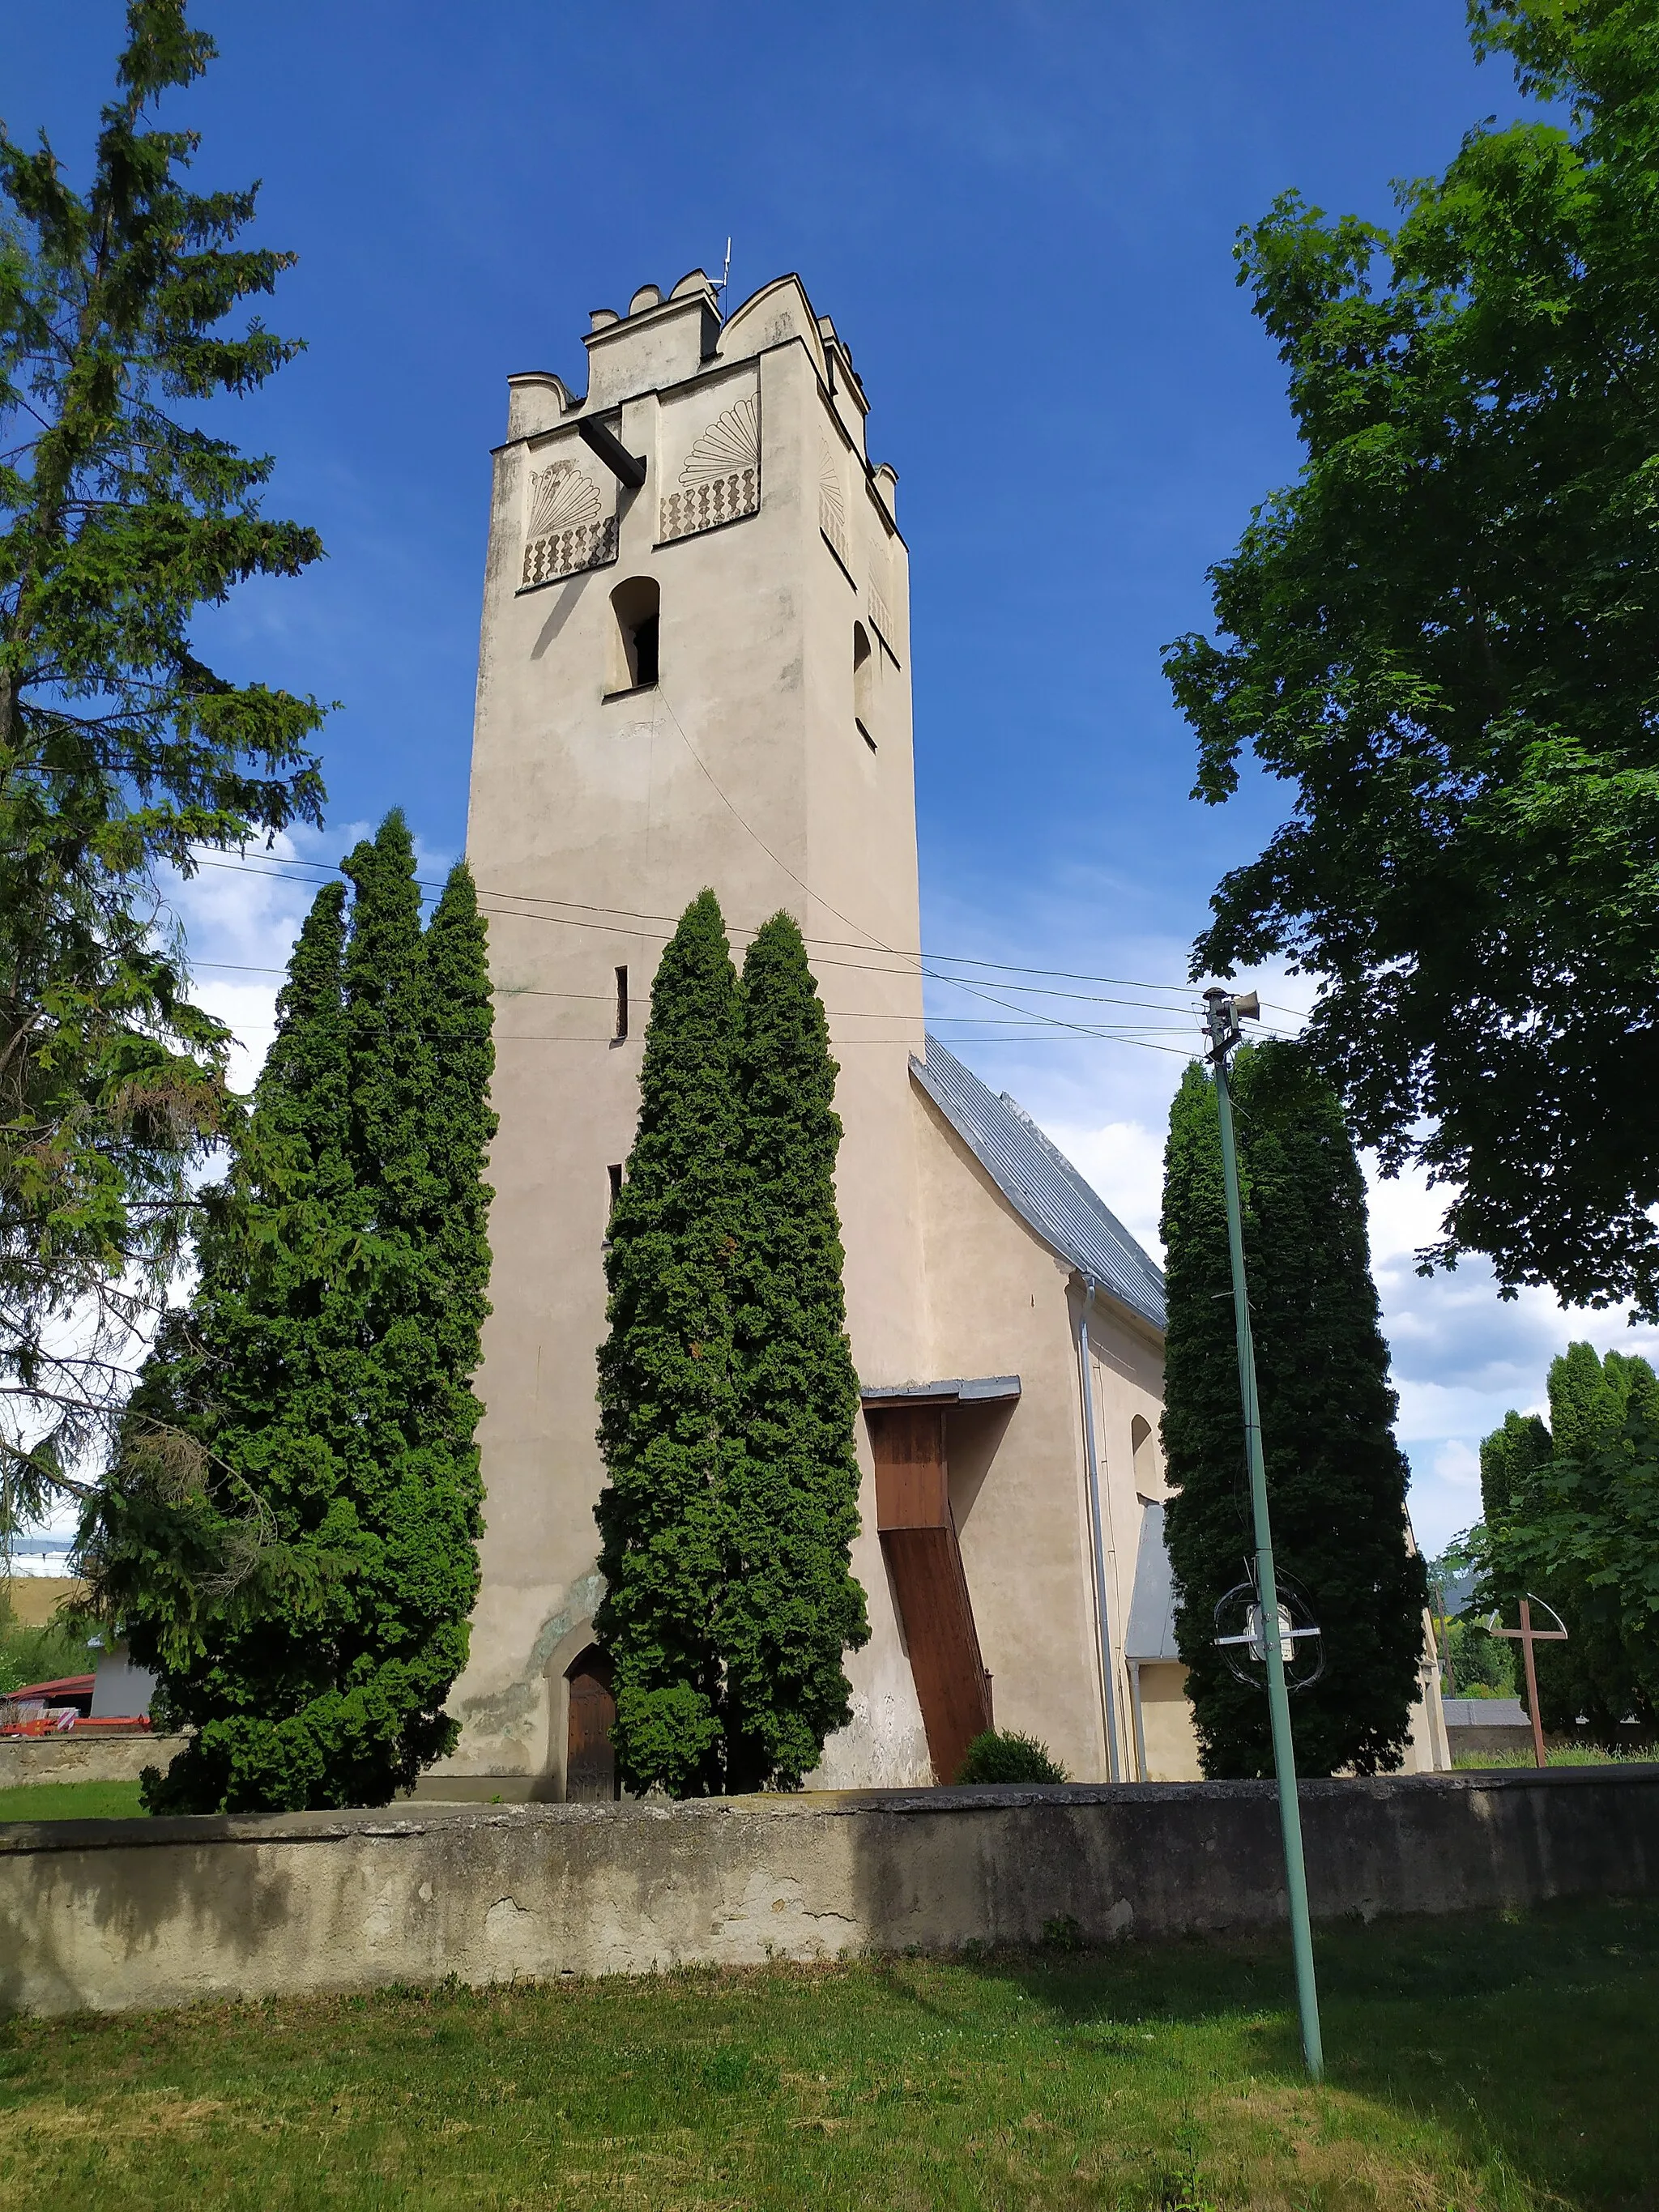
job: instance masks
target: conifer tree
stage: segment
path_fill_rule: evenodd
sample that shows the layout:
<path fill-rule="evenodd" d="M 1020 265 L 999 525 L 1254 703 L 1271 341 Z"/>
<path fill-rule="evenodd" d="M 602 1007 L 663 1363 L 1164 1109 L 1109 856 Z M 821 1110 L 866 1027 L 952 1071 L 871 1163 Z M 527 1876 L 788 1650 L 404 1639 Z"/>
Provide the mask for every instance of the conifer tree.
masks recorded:
<path fill-rule="evenodd" d="M 1423 1642 L 1425 1571 L 1407 1540 L 1405 1463 L 1392 1433 L 1395 1407 L 1369 1262 L 1364 1180 L 1336 1098 L 1293 1046 L 1271 1043 L 1242 1051 L 1234 1066 L 1245 1240 L 1276 1565 L 1306 1595 L 1324 1636 L 1325 1674 L 1291 1707 L 1297 1764 L 1303 1772 L 1377 1771 L 1398 1766 L 1407 1733 Z M 1176 1626 L 1206 1775 L 1228 1778 L 1273 1771 L 1266 1694 L 1233 1678 L 1215 1645 L 1214 1605 L 1246 1577 L 1253 1548 L 1234 1337 L 1216 1104 L 1212 1080 L 1196 1064 L 1188 1069 L 1171 1111 L 1164 1200 L 1168 1312 L 1164 1433 L 1172 1498 L 1165 1525 L 1181 1599 Z"/>
<path fill-rule="evenodd" d="M 723 1782 L 720 1659 L 714 1624 L 722 1578 L 722 1499 L 737 1423 L 729 1292 L 738 1232 L 737 1123 L 733 1085 L 736 977 L 716 897 L 706 890 L 684 913 L 657 970 L 644 1043 L 636 1137 L 611 1221 L 606 1257 L 609 1334 L 599 1354 L 599 1440 L 609 1477 L 596 1509 L 606 1589 L 594 1626 L 612 1661 L 617 1711 L 614 1740 L 623 1780 L 635 1790 L 656 1784 L 677 1796 L 718 1792 Z"/>
<path fill-rule="evenodd" d="M 827 1024 L 798 924 L 781 912 L 758 931 L 745 956 L 739 995 L 736 1079 L 742 1204 L 731 1290 L 739 1433 L 726 1467 L 724 1584 L 716 1626 L 725 1674 L 726 1787 L 796 1786 L 819 1759 L 826 1736 L 851 1718 L 842 1655 L 869 1638 L 864 1594 L 850 1569 L 850 1544 L 858 1529 L 859 1470 L 854 1441 L 859 1390 L 846 1329 L 842 1248 L 833 1176 L 842 1127 L 833 1106 L 837 1066 L 830 1054 Z"/>
<path fill-rule="evenodd" d="M 82 1550 L 101 1601 L 119 1618 L 136 1658 L 159 1669 L 165 1704 L 198 1733 L 167 1774 L 146 1777 L 146 1802 L 157 1811 L 383 1803 L 454 1741 L 442 1703 L 465 1659 L 482 1517 L 471 1387 L 488 1271 L 482 1160 L 493 1121 L 483 1097 L 492 1064 L 483 933 L 465 870 L 455 871 L 424 942 L 407 828 L 395 814 L 345 864 L 356 894 L 347 934 L 343 885 L 321 891 L 296 947 L 273 1044 L 231 1175 L 201 1245 L 199 1284 L 187 1310 L 171 1317 L 130 1406 L 120 1456 Z"/>
<path fill-rule="evenodd" d="M 295 257 L 246 243 L 255 189 L 188 190 L 197 134 L 155 121 L 208 67 L 216 48 L 179 0 L 130 0 L 114 84 L 91 145 L 65 161 L 46 137 L 0 131 L 0 1540 L 85 1486 L 76 1468 L 113 1437 L 134 1354 L 163 1308 L 186 1245 L 202 1164 L 237 1118 L 224 1078 L 229 1032 L 191 998 L 180 943 L 155 927 L 171 868 L 191 873 L 202 848 L 237 849 L 263 828 L 320 819 L 322 783 L 311 742 L 324 717 L 319 703 L 256 681 L 234 682 L 209 665 L 196 613 L 251 576 L 297 576 L 323 552 L 313 530 L 259 513 L 273 462 L 228 442 L 223 399 L 254 392 L 301 349 L 251 313 Z M 91 19 L 64 13 L 78 40 Z"/>

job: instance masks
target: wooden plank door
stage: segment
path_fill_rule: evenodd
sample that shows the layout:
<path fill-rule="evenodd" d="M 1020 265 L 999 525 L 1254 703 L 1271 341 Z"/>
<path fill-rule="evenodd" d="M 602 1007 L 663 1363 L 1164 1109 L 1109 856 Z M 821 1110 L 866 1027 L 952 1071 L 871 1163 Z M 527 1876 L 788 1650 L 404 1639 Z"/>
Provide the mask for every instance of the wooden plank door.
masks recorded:
<path fill-rule="evenodd" d="M 935 1405 L 872 1410 L 869 1417 L 876 1473 L 878 1533 L 892 1577 L 936 1782 L 952 1783 L 969 1741 L 993 1725 L 990 1679 L 983 1667 L 967 1581 L 949 1498 L 945 1412 Z"/>
<path fill-rule="evenodd" d="M 596 1645 L 582 1653 L 568 1671 L 568 1717 L 564 1796 L 568 1802 L 611 1802 L 620 1795 L 611 1732 L 616 1716 L 611 1662 Z"/>

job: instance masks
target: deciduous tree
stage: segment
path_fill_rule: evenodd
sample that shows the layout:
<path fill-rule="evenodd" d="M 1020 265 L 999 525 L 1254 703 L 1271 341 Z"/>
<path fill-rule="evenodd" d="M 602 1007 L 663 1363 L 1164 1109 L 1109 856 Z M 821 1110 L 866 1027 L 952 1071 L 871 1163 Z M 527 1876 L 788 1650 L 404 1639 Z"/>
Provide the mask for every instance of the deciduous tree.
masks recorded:
<path fill-rule="evenodd" d="M 1477 0 L 1468 10 L 1477 55 L 1507 54 L 1524 89 L 1553 103 L 1547 118 L 1474 127 L 1443 175 L 1402 185 L 1396 227 L 1324 216 L 1289 194 L 1239 244 L 1240 277 L 1279 349 L 1306 459 L 1296 483 L 1267 497 L 1212 581 L 1218 640 L 1189 635 L 1170 647 L 1165 666 L 1200 740 L 1199 796 L 1215 803 L 1234 791 L 1243 752 L 1291 786 L 1295 811 L 1261 856 L 1224 880 L 1194 968 L 1224 975 L 1278 953 L 1322 981 L 1308 1041 L 1387 1170 L 1416 1161 L 1454 1191 L 1436 1257 L 1489 1253 L 1503 1285 L 1547 1284 L 1570 1304 L 1629 1299 L 1659 1312 L 1659 1127 L 1649 1103 L 1659 1079 L 1659 49 L 1650 0 Z"/>
<path fill-rule="evenodd" d="M 1553 1364 L 1548 1379 L 1550 1423 L 1512 1413 L 1481 1448 L 1484 1526 L 1476 1534 L 1483 1602 L 1498 1605 L 1514 1626 L 1520 1595 L 1537 1595 L 1561 1615 L 1569 1641 L 1534 1647 L 1542 1720 L 1547 1729 L 1611 1741 L 1631 1717 L 1659 1731 L 1659 1379 L 1645 1360 L 1577 1343 Z"/>

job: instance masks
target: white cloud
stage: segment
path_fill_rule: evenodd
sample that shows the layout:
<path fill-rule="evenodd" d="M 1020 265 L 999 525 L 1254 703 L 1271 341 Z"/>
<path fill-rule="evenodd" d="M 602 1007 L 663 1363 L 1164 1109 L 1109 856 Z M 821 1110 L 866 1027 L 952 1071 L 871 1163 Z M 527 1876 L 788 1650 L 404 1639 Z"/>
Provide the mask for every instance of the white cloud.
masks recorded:
<path fill-rule="evenodd" d="M 1056 1121 L 1047 1126 L 1047 1133 L 1073 1163 L 1119 1219 L 1153 1256 L 1162 1260 L 1162 1247 L 1158 1234 L 1164 1149 L 1164 1133 L 1139 1122 L 1125 1121 L 1091 1128 Z"/>

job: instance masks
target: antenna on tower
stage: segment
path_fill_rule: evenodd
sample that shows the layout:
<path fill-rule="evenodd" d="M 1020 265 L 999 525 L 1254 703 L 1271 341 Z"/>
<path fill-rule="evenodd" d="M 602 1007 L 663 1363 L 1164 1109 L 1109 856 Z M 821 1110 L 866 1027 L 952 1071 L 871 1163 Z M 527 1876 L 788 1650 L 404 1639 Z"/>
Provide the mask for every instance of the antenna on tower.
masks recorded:
<path fill-rule="evenodd" d="M 721 280 L 716 290 L 723 303 L 723 296 L 728 283 L 732 253 L 732 240 L 729 235 L 726 242 L 724 265 Z"/>

